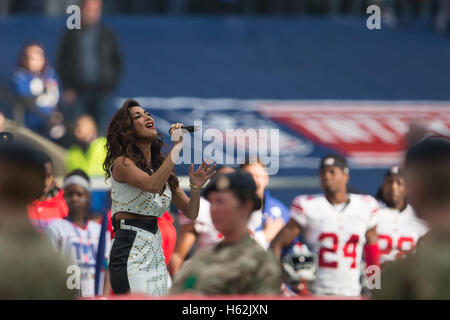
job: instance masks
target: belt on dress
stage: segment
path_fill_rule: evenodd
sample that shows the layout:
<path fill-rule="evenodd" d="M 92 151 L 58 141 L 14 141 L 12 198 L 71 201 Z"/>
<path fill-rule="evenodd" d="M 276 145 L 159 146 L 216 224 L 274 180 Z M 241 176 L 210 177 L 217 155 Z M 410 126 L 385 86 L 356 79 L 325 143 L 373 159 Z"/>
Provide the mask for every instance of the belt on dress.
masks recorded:
<path fill-rule="evenodd" d="M 123 219 L 118 221 L 114 220 L 114 232 L 117 232 L 117 230 L 122 229 L 126 229 L 138 231 L 139 230 L 135 230 L 135 228 L 141 229 L 150 232 L 154 234 L 158 231 L 158 228 L 157 219 Z"/>

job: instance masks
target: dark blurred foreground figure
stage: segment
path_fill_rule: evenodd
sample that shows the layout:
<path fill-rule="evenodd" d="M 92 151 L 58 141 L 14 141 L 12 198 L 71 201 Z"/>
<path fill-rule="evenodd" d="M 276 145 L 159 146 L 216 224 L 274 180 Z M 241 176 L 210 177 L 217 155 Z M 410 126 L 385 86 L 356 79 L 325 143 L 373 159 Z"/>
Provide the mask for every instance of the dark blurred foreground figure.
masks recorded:
<path fill-rule="evenodd" d="M 253 211 L 258 210 L 261 206 L 261 201 L 256 194 L 256 185 L 249 173 L 239 172 L 219 175 L 205 188 L 204 196 L 210 203 L 211 219 L 216 229 L 223 234 L 224 240 L 210 248 L 203 250 L 183 265 L 176 275 L 170 294 L 190 293 L 211 295 L 232 294 L 280 294 L 281 286 L 281 266 L 271 251 L 267 252 L 254 240 L 250 236 L 247 225 Z"/>
<path fill-rule="evenodd" d="M 432 137 L 423 140 L 410 148 L 406 155 L 405 164 L 407 185 L 409 202 L 417 212 L 417 216 L 428 223 L 431 232 L 418 244 L 417 253 L 394 263 L 385 268 L 381 275 L 381 290 L 375 290 L 374 296 L 379 299 L 450 299 L 450 166 L 450 139 Z"/>
<path fill-rule="evenodd" d="M 28 219 L 26 205 L 40 196 L 44 188 L 44 182 L 46 175 L 44 164 L 45 160 L 40 157 L 38 153 L 27 146 L 14 142 L 0 144 L 0 276 L 0 299 L 68 299 L 74 297 L 73 293 L 68 290 L 66 284 L 65 263 L 62 258 L 54 253 L 49 244 L 32 226 Z"/>

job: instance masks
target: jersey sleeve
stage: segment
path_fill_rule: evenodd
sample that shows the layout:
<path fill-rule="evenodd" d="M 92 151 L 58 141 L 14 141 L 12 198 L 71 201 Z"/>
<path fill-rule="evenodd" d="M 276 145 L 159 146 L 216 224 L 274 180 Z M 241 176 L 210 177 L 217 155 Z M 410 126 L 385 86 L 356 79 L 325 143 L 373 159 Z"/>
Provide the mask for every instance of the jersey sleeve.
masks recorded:
<path fill-rule="evenodd" d="M 305 197 L 303 196 L 298 196 L 292 201 L 290 209 L 290 217 L 296 221 L 301 227 L 303 227 L 307 226 L 308 222 L 308 216 L 306 211 L 305 210 Z"/>
<path fill-rule="evenodd" d="M 426 235 L 427 234 L 429 230 L 428 224 L 424 221 L 420 219 L 418 219 L 416 228 L 419 239 Z"/>

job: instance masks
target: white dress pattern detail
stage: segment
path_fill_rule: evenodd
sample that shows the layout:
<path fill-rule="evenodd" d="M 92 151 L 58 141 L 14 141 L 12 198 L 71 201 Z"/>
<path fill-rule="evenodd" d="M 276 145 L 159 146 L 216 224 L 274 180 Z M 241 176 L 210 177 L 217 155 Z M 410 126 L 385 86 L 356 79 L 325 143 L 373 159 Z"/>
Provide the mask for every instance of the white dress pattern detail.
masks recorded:
<path fill-rule="evenodd" d="M 168 291 L 168 273 L 162 248 L 160 231 L 153 233 L 143 229 L 121 223 L 121 229 L 128 229 L 136 232 L 133 244 L 130 251 L 126 266 L 129 285 L 131 293 L 142 293 L 154 296 L 160 296 L 167 295 Z M 128 184 L 115 181 L 111 174 L 111 195 L 112 203 L 111 208 L 112 218 L 116 212 L 129 212 L 145 216 L 161 217 L 169 208 L 171 201 L 172 193 L 167 182 L 163 194 L 147 192 Z"/>

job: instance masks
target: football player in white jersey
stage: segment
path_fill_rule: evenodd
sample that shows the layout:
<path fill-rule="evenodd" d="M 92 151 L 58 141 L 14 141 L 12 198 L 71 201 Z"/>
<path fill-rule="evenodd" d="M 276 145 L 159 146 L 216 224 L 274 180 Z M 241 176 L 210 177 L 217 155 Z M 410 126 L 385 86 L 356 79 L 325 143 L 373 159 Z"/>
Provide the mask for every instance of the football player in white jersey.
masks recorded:
<path fill-rule="evenodd" d="M 81 297 L 91 297 L 95 296 L 95 270 L 97 251 L 100 235 L 101 225 L 93 221 L 88 221 L 88 215 L 90 207 L 90 189 L 89 178 L 83 171 L 78 169 L 67 176 L 64 182 L 64 198 L 67 203 L 69 211 L 68 217 L 52 221 L 48 226 L 46 233 L 51 243 L 56 250 L 71 259 L 72 263 L 78 266 L 80 271 L 80 279 L 73 283 L 79 283 L 80 287 L 74 289 L 80 289 L 79 293 Z M 110 249 L 110 236 L 108 231 L 106 235 L 105 261 L 107 261 Z M 105 296 L 110 293 L 109 279 L 104 280 L 105 286 L 103 292 Z"/>
<path fill-rule="evenodd" d="M 287 246 L 302 232 L 308 247 L 317 255 L 318 263 L 316 278 L 310 289 L 312 294 L 321 295 L 359 296 L 361 292 L 360 275 L 360 268 L 363 252 L 368 266 L 379 265 L 379 255 L 376 230 L 378 203 L 372 196 L 347 193 L 347 185 L 349 178 L 349 170 L 346 159 L 338 155 L 328 155 L 321 160 L 320 169 L 320 181 L 324 193 L 319 195 L 300 195 L 293 200 L 291 206 L 291 219 L 278 234 L 272 242 L 271 248 L 279 258 L 282 249 Z"/>
<path fill-rule="evenodd" d="M 378 241 L 380 252 L 380 264 L 393 261 L 409 253 L 414 252 L 418 242 L 429 230 L 425 222 L 417 217 L 413 209 L 407 202 L 407 193 L 406 182 L 404 176 L 404 170 L 398 166 L 395 166 L 386 172 L 383 183 L 377 195 L 377 199 L 380 200 L 379 220 L 377 225 Z"/>

